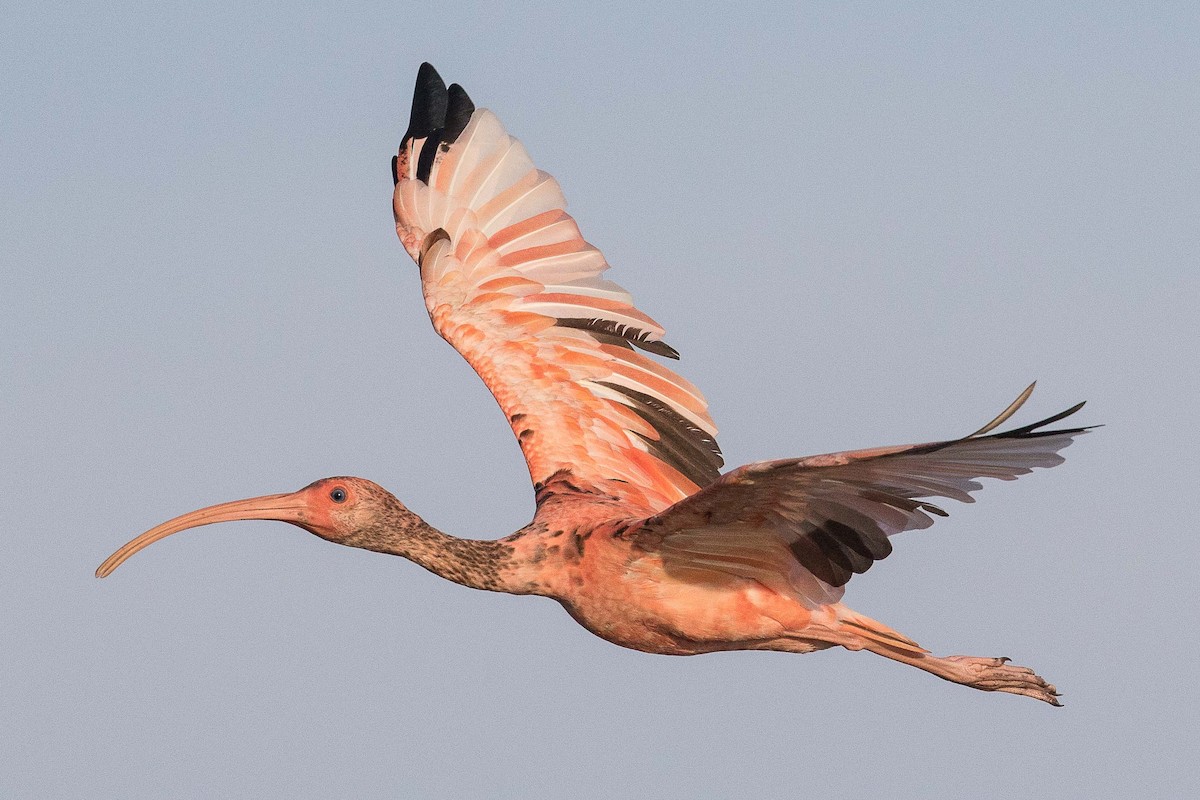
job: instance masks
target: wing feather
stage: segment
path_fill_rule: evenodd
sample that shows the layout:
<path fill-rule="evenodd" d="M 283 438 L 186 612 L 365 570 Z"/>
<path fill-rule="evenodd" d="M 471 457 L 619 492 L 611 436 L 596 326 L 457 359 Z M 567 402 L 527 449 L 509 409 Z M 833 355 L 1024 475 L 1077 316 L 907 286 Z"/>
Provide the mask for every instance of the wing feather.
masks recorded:
<path fill-rule="evenodd" d="M 555 179 L 536 167 L 526 151 L 489 110 L 476 108 L 457 85 L 447 88 L 427 63 L 419 71 L 409 128 L 394 163 L 396 229 L 405 248 L 419 264 L 427 309 L 436 330 L 464 356 L 491 390 L 513 427 L 542 500 L 548 483 L 569 474 L 571 487 L 600 491 L 624 501 L 632 512 L 654 514 L 717 479 L 722 461 L 705 400 L 693 384 L 634 349 L 677 359 L 678 354 L 662 341 L 663 328 L 635 307 L 629 292 L 600 276 L 609 267 L 600 251 L 584 240 Z"/>
<path fill-rule="evenodd" d="M 724 571 L 758 579 L 765 558 L 778 576 L 785 576 L 793 594 L 813 606 L 838 601 L 846 582 L 892 552 L 889 537 L 902 531 L 925 528 L 947 513 L 924 498 L 940 497 L 973 503 L 972 493 L 983 487 L 978 478 L 1012 480 L 1037 468 L 1053 467 L 1064 460 L 1058 452 L 1091 428 L 1045 429 L 1081 408 L 1082 404 L 1030 425 L 997 434 L 983 435 L 1001 423 L 992 423 L 972 435 L 955 440 L 754 463 L 729 472 L 714 483 L 647 521 L 638 536 L 641 547 L 661 549 L 667 568 L 692 569 L 701 563 L 710 569 L 724 552 Z M 752 576 L 743 569 L 746 557 L 757 563 Z M 1003 421 L 1017 409 L 1011 406 L 999 419 Z M 1013 406 L 1019 406 L 1028 396 L 1028 389 Z"/>

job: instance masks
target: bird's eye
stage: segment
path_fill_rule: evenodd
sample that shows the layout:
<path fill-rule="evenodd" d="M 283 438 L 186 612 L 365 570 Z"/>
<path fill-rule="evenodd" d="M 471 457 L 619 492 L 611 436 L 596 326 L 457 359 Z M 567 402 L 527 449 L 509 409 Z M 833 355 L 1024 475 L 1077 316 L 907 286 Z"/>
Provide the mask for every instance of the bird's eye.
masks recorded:
<path fill-rule="evenodd" d="M 346 501 L 347 495 L 345 489 L 338 487 L 330 491 L 330 499 L 337 503 L 342 503 Z"/>

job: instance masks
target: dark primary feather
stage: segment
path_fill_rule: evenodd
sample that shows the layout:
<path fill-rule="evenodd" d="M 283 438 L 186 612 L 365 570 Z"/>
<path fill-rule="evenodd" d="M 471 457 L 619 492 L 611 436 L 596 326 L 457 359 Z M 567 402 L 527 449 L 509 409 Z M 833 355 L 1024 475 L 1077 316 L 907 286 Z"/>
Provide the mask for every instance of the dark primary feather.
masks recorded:
<path fill-rule="evenodd" d="M 657 399 L 628 387 L 609 382 L 599 381 L 601 385 L 619 392 L 635 401 L 630 407 L 660 435 L 658 441 L 642 437 L 656 456 L 676 469 L 698 486 L 707 486 L 719 477 L 719 471 L 724 463 L 720 449 L 715 440 Z"/>
<path fill-rule="evenodd" d="M 436 70 L 428 62 L 421 64 L 415 85 L 409 124 L 404 141 L 424 139 L 418 155 L 416 174 L 417 179 L 427 182 L 439 149 L 453 143 L 466 127 L 475 109 L 474 105 L 463 88 L 457 84 L 452 84 L 448 89 Z"/>
<path fill-rule="evenodd" d="M 444 130 L 441 140 L 446 143 L 452 143 L 456 141 L 468 123 L 475 109 L 474 105 L 464 89 L 459 84 L 452 84 L 448 91 L 448 106 L 445 119 Z"/>
<path fill-rule="evenodd" d="M 449 98 L 445 83 L 432 65 L 426 62 L 420 66 L 414 89 L 410 117 L 410 122 L 404 138 L 422 138 L 445 125 Z"/>
<path fill-rule="evenodd" d="M 556 326 L 584 330 L 591 334 L 600 341 L 608 343 L 615 343 L 628 348 L 635 347 L 661 356 L 678 360 L 680 355 L 673 347 L 660 340 L 650 340 L 647 332 L 615 321 L 593 318 L 557 318 Z"/>

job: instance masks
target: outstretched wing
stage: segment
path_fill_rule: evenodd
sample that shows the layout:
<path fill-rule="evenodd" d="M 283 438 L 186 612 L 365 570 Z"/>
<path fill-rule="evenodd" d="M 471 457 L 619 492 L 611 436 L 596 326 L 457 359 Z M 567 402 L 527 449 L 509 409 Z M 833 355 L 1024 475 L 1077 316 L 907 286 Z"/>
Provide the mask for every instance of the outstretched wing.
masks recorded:
<path fill-rule="evenodd" d="M 1015 412 L 1033 390 L 1031 385 L 1003 414 L 975 434 L 955 440 L 754 463 L 733 470 L 708 487 L 650 519 L 638 535 L 638 545 L 661 552 L 667 570 L 715 570 L 758 580 L 774 589 L 794 594 L 813 606 L 836 602 L 853 573 L 862 573 L 893 550 L 888 537 L 902 531 L 930 527 L 934 517 L 948 514 L 924 498 L 940 497 L 973 503 L 971 493 L 981 488 L 978 478 L 1012 480 L 1038 467 L 1053 467 L 1064 460 L 1058 453 L 1089 427 L 1049 430 L 1043 428 L 1078 411 L 1083 403 L 1039 422 L 1002 433 L 986 435 Z"/>
<path fill-rule="evenodd" d="M 555 179 L 536 168 L 523 147 L 487 109 L 476 109 L 460 86 L 446 87 L 431 65 L 423 63 L 418 75 L 409 128 L 394 162 L 396 229 L 407 251 L 418 262 L 427 308 L 436 330 L 467 359 L 494 395 L 516 434 L 536 487 L 541 491 L 551 481 L 610 494 L 650 515 L 717 479 L 722 461 L 705 400 L 692 384 L 638 351 L 677 359 L 678 354 L 662 341 L 663 328 L 636 308 L 628 292 L 600 276 L 608 267 L 602 253 L 583 239 Z"/>

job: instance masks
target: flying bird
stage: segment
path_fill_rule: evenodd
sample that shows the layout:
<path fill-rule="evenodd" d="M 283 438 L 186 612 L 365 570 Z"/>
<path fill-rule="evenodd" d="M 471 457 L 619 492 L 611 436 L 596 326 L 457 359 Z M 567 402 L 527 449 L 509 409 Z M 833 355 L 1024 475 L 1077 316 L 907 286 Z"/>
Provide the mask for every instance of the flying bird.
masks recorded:
<path fill-rule="evenodd" d="M 331 542 L 402 556 L 449 580 L 477 589 L 553 597 L 586 629 L 617 645 L 653 653 L 687 655 L 727 650 L 768 650 L 804 653 L 834 647 L 869 651 L 975 689 L 1019 694 L 1059 706 L 1055 686 L 1004 658 L 934 655 L 908 637 L 841 604 L 846 583 L 892 552 L 891 535 L 927 527 L 946 513 L 933 498 L 972 502 L 981 477 L 1006 480 L 1064 461 L 1058 453 L 1089 427 L 1049 428 L 1084 405 L 1022 427 L 993 433 L 1030 397 L 1032 384 L 997 418 L 970 435 L 951 440 L 752 463 L 726 472 L 706 402 L 698 388 L 651 356 L 678 359 L 657 322 L 636 308 L 629 293 L 601 275 L 609 268 L 602 253 L 584 239 L 555 179 L 539 169 L 491 111 L 476 108 L 460 85 L 447 86 L 427 62 L 419 69 L 408 130 L 392 163 L 396 230 L 406 251 L 417 263 L 427 310 L 436 331 L 465 358 L 492 392 L 519 442 L 534 486 L 537 509 L 530 524 L 501 540 L 463 540 L 434 529 L 379 485 L 358 477 L 325 477 L 298 491 L 216 505 L 179 516 L 133 539 L 97 568 L 101 578 L 148 544 L 185 529 L 232 520 L 267 519 L 289 522 Z"/>

